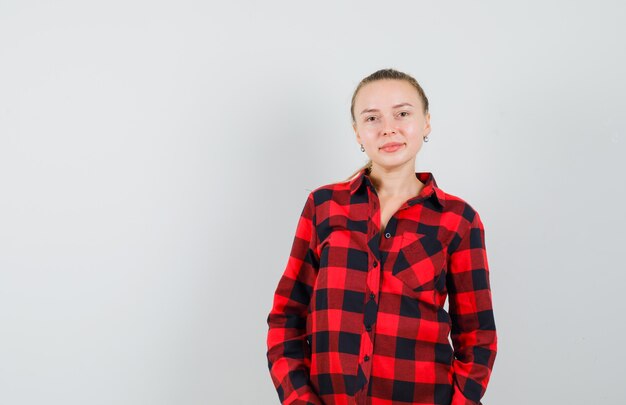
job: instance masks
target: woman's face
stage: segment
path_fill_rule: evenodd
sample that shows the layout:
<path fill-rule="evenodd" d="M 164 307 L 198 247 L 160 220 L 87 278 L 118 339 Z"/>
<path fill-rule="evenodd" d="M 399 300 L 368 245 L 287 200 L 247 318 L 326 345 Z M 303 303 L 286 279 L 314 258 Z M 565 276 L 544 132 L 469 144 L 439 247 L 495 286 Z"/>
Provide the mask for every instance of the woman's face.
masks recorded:
<path fill-rule="evenodd" d="M 414 167 L 415 158 L 423 143 L 423 137 L 430 133 L 430 113 L 424 115 L 421 100 L 415 88 L 408 81 L 391 79 L 383 79 L 364 85 L 357 94 L 354 108 L 355 122 L 353 126 L 358 143 L 363 145 L 366 153 L 375 164 L 388 168 L 397 167 L 411 161 Z"/>

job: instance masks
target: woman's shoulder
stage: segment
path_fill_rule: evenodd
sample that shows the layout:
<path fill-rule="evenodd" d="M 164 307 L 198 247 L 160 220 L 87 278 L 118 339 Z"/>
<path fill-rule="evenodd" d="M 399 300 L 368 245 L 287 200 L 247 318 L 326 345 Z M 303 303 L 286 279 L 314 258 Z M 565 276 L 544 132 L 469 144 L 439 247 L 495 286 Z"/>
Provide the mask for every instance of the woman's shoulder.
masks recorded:
<path fill-rule="evenodd" d="M 441 190 L 445 200 L 445 207 L 444 212 L 457 216 L 462 218 L 466 225 L 470 225 L 477 220 L 480 221 L 480 216 L 476 205 L 473 200 Z"/>
<path fill-rule="evenodd" d="M 457 194 L 454 194 L 447 191 L 441 190 L 444 196 L 447 205 L 449 205 L 451 209 L 470 209 L 474 210 L 473 206 L 468 199 Z"/>

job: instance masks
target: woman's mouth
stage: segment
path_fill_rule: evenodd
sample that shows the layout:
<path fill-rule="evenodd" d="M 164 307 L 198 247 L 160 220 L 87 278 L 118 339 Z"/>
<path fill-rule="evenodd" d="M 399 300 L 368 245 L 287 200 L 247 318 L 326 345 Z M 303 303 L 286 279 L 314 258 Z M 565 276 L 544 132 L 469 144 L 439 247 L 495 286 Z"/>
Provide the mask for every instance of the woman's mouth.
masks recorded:
<path fill-rule="evenodd" d="M 384 146 L 380 148 L 380 150 L 389 153 L 391 153 L 396 151 L 403 147 L 406 144 L 402 143 L 388 143 L 390 144 L 385 144 Z"/>

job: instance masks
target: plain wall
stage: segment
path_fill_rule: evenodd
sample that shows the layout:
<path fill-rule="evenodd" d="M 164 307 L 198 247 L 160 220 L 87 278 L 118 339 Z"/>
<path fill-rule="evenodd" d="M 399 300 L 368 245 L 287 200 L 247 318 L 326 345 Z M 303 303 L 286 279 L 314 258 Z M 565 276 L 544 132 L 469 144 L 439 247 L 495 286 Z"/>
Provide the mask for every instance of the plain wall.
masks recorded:
<path fill-rule="evenodd" d="M 430 100 L 432 132 L 417 157 L 417 170 L 433 172 L 441 188 L 465 199 L 479 211 L 485 227 L 499 348 L 484 405 L 626 404 L 623 300 L 625 277 L 625 135 L 626 7 L 621 1 L 453 1 L 237 2 L 169 1 L 44 2 L 0 0 L 0 404 L 40 404 L 278 404 L 265 359 L 268 314 L 277 282 L 287 263 L 297 220 L 310 189 L 344 179 L 365 161 L 350 125 L 350 97 L 359 80 L 378 69 L 392 67 L 416 76 Z"/>

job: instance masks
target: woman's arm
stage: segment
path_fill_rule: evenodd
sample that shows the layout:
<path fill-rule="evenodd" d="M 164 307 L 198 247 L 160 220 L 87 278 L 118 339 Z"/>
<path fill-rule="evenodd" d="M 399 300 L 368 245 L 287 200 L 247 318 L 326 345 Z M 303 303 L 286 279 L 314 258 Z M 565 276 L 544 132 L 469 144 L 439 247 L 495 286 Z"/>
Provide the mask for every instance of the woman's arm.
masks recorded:
<path fill-rule="evenodd" d="M 306 338 L 306 323 L 309 304 L 319 266 L 319 259 L 316 254 L 315 207 L 312 193 L 310 193 L 300 216 L 287 265 L 275 291 L 273 305 L 268 317 L 267 354 L 268 365 L 272 379 L 282 404 L 324 405 L 310 385 L 309 375 L 310 365 L 310 348 Z"/>
<path fill-rule="evenodd" d="M 483 224 L 477 212 L 468 205 L 463 216 L 471 221 L 470 226 L 458 242 L 458 246 L 454 247 L 450 257 L 447 286 L 449 294 L 449 307 L 452 324 L 451 329 L 451 337 L 454 348 L 455 359 L 453 363 L 455 383 L 451 405 L 478 405 L 486 390 L 497 352 L 497 337 L 493 312 Z"/>

